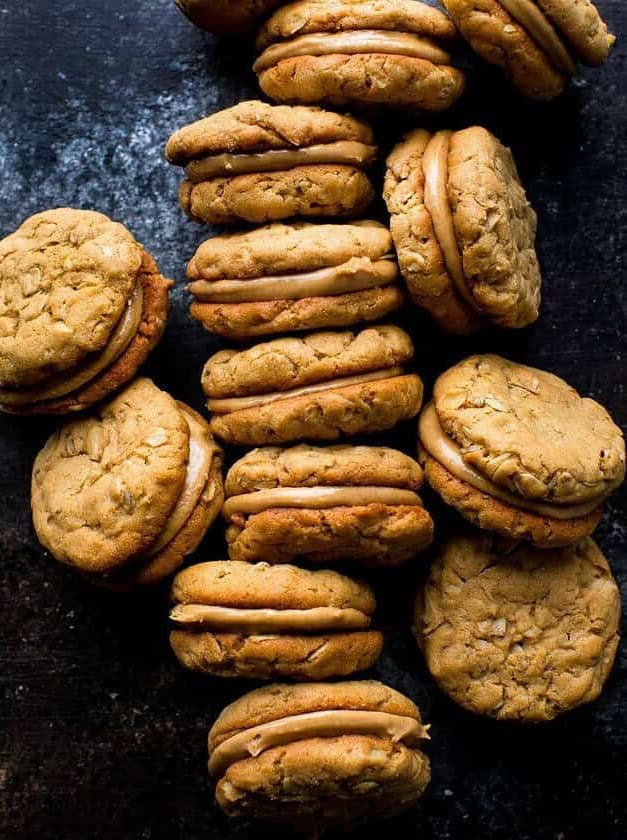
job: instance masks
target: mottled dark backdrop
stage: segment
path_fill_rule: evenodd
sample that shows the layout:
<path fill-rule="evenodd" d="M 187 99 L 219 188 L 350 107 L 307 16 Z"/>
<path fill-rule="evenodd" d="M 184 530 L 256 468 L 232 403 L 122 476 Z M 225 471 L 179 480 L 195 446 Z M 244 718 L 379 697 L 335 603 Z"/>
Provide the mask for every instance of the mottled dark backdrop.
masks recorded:
<path fill-rule="evenodd" d="M 252 838 L 250 827 L 228 825 L 215 808 L 205 769 L 205 734 L 220 708 L 249 686 L 195 678 L 178 669 L 167 647 L 167 593 L 162 590 L 135 597 L 116 597 L 89 587 L 45 556 L 32 534 L 28 504 L 29 472 L 34 455 L 54 424 L 46 421 L 1 418 L 0 431 L 0 837 L 7 840 Z M 216 40 L 192 28 L 167 0 L 0 0 L 0 235 L 6 235 L 28 215 L 51 206 L 68 205 L 102 210 L 128 225 L 178 283 L 165 339 L 148 368 L 159 384 L 201 409 L 199 373 L 214 344 L 188 317 L 182 281 L 185 263 L 206 232 L 183 218 L 176 205 L 178 174 L 163 163 L 162 148 L 172 128 L 256 94 L 248 40 Z M 480 67 L 462 51 L 473 72 L 464 105 L 432 124 L 458 126 L 481 121 L 512 146 L 540 220 L 539 244 L 545 279 L 545 304 L 540 324 L 520 335 L 469 343 L 438 337 L 415 311 L 403 317 L 416 339 L 418 368 L 427 380 L 472 349 L 492 349 L 558 372 L 583 392 L 603 401 L 621 424 L 626 422 L 624 285 L 627 98 L 626 94 L 627 10 L 623 0 L 597 0 L 620 40 L 607 68 L 586 72 L 559 102 L 544 106 L 519 101 L 493 71 Z M 389 642 L 375 674 L 418 700 L 433 726 L 433 782 L 421 808 L 385 827 L 399 838 L 555 840 L 626 837 L 627 661 L 624 647 L 602 700 L 549 726 L 523 729 L 477 720 L 456 709 L 431 685 L 411 642 L 408 613 L 412 571 L 378 581 Z M 624 587 L 627 580 L 626 493 L 612 500 L 599 539 Z M 206 558 L 223 552 L 221 530 L 216 527 L 197 556 Z M 386 150 L 400 133 L 403 122 L 385 119 L 379 133 Z M 411 452 L 413 431 L 407 428 L 403 441 Z"/>

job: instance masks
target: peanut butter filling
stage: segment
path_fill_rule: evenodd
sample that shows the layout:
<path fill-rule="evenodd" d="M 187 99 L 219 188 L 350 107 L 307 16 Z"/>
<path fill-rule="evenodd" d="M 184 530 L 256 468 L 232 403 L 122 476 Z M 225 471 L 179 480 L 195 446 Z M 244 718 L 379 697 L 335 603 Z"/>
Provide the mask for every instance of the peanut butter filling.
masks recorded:
<path fill-rule="evenodd" d="M 275 392 L 256 396 L 240 397 L 220 399 L 208 399 L 207 408 L 212 412 L 218 414 L 225 414 L 257 407 L 278 401 L 291 399 L 360 384 L 368 383 L 403 375 L 404 371 L 401 367 L 391 368 L 319 383 L 281 392 Z"/>
<path fill-rule="evenodd" d="M 306 165 L 350 165 L 360 168 L 366 168 L 372 164 L 376 156 L 376 147 L 355 141 L 338 141 L 333 143 L 313 145 L 301 148 L 270 150 L 264 152 L 249 154 L 224 154 L 205 157 L 201 159 L 192 161 L 186 166 L 186 174 L 190 181 L 197 183 L 214 178 L 252 173 L 278 171 Z"/>
<path fill-rule="evenodd" d="M 113 331 L 105 348 L 92 359 L 83 363 L 72 373 L 57 375 L 42 385 L 25 388 L 0 390 L 0 402 L 10 406 L 30 405 L 65 396 L 77 390 L 94 379 L 120 357 L 126 350 L 137 333 L 143 314 L 143 293 L 141 284 L 137 283 L 135 289 Z"/>
<path fill-rule="evenodd" d="M 575 63 L 566 46 L 555 28 L 537 4 L 531 0 L 499 0 L 500 4 L 510 15 L 513 19 L 519 23 L 535 43 L 539 46 L 556 69 L 568 76 L 574 75 L 576 71 Z"/>
<path fill-rule="evenodd" d="M 272 508 L 327 509 L 342 506 L 362 506 L 371 504 L 422 506 L 421 497 L 412 491 L 396 488 L 377 486 L 349 486 L 329 487 L 319 486 L 317 487 L 281 487 L 261 490 L 251 493 L 231 497 L 225 502 L 222 512 L 225 519 L 230 519 L 237 514 L 253 515 Z"/>
<path fill-rule="evenodd" d="M 288 58 L 308 56 L 371 54 L 380 54 L 397 55 L 425 60 L 439 65 L 450 64 L 452 58 L 432 40 L 409 33 L 380 30 L 356 30 L 336 33 L 317 33 L 300 36 L 287 41 L 272 45 L 263 52 L 253 66 L 254 72 L 259 73 Z"/>
<path fill-rule="evenodd" d="M 321 607 L 309 609 L 248 609 L 232 608 L 199 604 L 179 604 L 173 608 L 170 614 L 170 619 L 180 626 L 211 629 L 217 632 L 234 632 L 241 631 L 249 634 L 282 632 L 313 633 L 343 630 L 360 630 L 370 627 L 370 617 L 359 610 L 348 608 Z"/>
<path fill-rule="evenodd" d="M 446 433 L 440 423 L 434 403 L 430 403 L 421 414 L 419 421 L 419 438 L 426 452 L 445 468 L 451 474 L 484 493 L 505 502 L 513 507 L 555 519 L 566 520 L 584 516 L 597 509 L 606 496 L 578 505 L 535 502 L 513 494 L 492 482 L 465 462 L 461 448 Z"/>
<path fill-rule="evenodd" d="M 384 712 L 352 710 L 325 710 L 294 715 L 246 729 L 228 738 L 210 752 L 209 771 L 213 776 L 220 776 L 234 763 L 252 757 L 257 757 L 268 749 L 307 739 L 340 737 L 344 735 L 364 735 L 382 738 L 414 747 L 428 737 L 428 728 L 413 718 Z"/>
<path fill-rule="evenodd" d="M 199 301 L 217 303 L 235 303 L 280 300 L 298 300 L 312 297 L 333 296 L 386 286 L 394 282 L 398 275 L 398 268 L 394 260 L 388 259 L 373 261 L 366 257 L 355 257 L 343 264 L 309 272 L 263 277 L 244 280 L 196 281 L 190 284 L 189 290 Z"/>

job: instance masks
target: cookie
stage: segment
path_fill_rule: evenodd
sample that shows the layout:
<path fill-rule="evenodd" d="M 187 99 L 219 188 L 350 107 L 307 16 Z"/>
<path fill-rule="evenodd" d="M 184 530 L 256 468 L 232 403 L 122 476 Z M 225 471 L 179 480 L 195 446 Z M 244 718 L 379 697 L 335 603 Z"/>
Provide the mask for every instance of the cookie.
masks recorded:
<path fill-rule="evenodd" d="M 591 66 L 601 66 L 607 59 L 616 38 L 610 34 L 595 5 L 589 0 L 441 0 L 466 40 L 483 59 L 502 68 L 521 94 L 534 98 L 548 100 L 560 95 L 570 78 L 576 74 L 578 61 Z"/>
<path fill-rule="evenodd" d="M 261 53 L 254 66 L 262 91 L 274 101 L 305 104 L 326 103 L 336 106 L 350 103 L 432 111 L 440 111 L 451 106 L 464 91 L 464 75 L 454 67 L 447 48 L 455 33 L 455 28 L 447 16 L 435 8 L 413 0 L 301 0 L 279 8 L 261 29 L 257 44 Z"/>
<path fill-rule="evenodd" d="M 573 544 L 592 533 L 600 520 L 605 499 L 622 483 L 625 473 L 625 446 L 622 434 L 603 407 L 590 398 L 584 398 L 557 376 L 489 354 L 470 357 L 443 374 L 435 383 L 433 401 L 424 409 L 419 422 L 420 447 L 427 480 L 443 499 L 476 526 L 515 539 L 528 540 L 541 548 Z"/>
<path fill-rule="evenodd" d="M 195 25 L 210 32 L 222 33 L 229 32 L 241 32 L 251 29 L 260 18 L 275 8 L 281 0 L 173 0 L 179 8 Z"/>
<path fill-rule="evenodd" d="M 223 514 L 228 524 L 226 535 L 231 559 L 252 562 L 284 563 L 293 561 L 320 564 L 340 562 L 379 566 L 395 566 L 407 562 L 432 542 L 433 523 L 418 494 L 423 482 L 423 471 L 417 463 L 399 451 L 382 447 L 341 445 L 324 447 L 299 445 L 289 448 L 268 447 L 251 451 L 233 465 L 226 478 Z"/>
<path fill-rule="evenodd" d="M 247 232 L 217 236 L 202 244 L 188 266 L 189 290 L 195 298 L 190 313 L 207 329 L 227 339 L 238 340 L 280 333 L 347 326 L 382 319 L 403 304 L 403 294 L 397 282 L 398 268 L 389 231 L 377 222 L 365 221 L 348 224 L 275 224 Z"/>
<path fill-rule="evenodd" d="M 220 351 L 210 358 L 203 370 L 202 387 L 208 399 L 207 406 L 212 415 L 210 426 L 216 436 L 228 443 L 257 446 L 303 440 L 335 440 L 341 436 L 387 430 L 399 422 L 416 416 L 422 403 L 423 385 L 418 376 L 403 369 L 413 358 L 413 344 L 405 332 L 395 326 L 368 327 L 359 332 L 318 332 L 302 337 L 276 339 L 241 351 L 229 350 Z"/>
<path fill-rule="evenodd" d="M 620 593 L 604 555 L 590 537 L 575 546 L 545 550 L 522 544 L 512 547 L 491 535 L 474 533 L 452 537 L 441 549 L 417 603 L 415 622 L 416 635 L 429 669 L 443 691 L 463 707 L 475 713 L 505 720 L 540 722 L 551 720 L 564 712 L 597 699 L 611 670 L 619 642 Z"/>
<path fill-rule="evenodd" d="M 246 694 L 223 711 L 209 732 L 209 772 L 217 780 L 216 800 L 227 815 L 289 823 L 299 817 L 315 817 L 317 827 L 391 815 L 411 807 L 422 795 L 430 780 L 430 764 L 421 747 L 428 734 L 416 705 L 403 695 L 378 681 L 290 685 L 274 684 Z"/>
<path fill-rule="evenodd" d="M 172 598 L 175 604 L 170 616 L 175 627 L 170 636 L 171 646 L 179 662 L 188 669 L 218 676 L 269 679 L 317 680 L 345 676 L 370 667 L 379 656 L 383 642 L 382 634 L 369 628 L 377 604 L 369 587 L 331 571 L 308 571 L 287 565 L 273 566 L 264 563 L 222 562 L 199 563 L 180 572 L 174 580 Z"/>
<path fill-rule="evenodd" d="M 181 186 L 179 196 L 182 209 L 195 221 L 217 224 L 228 224 L 240 221 L 259 224 L 295 217 L 352 217 L 362 215 L 374 198 L 374 189 L 365 171 L 375 159 L 376 153 L 371 129 L 363 121 L 314 108 L 274 106 L 258 101 L 247 101 L 180 129 L 168 141 L 165 154 L 170 163 L 185 167 L 186 179 Z"/>
<path fill-rule="evenodd" d="M 391 217 L 391 228 L 402 273 L 414 302 L 428 311 L 442 329 L 450 333 L 469 334 L 486 327 L 521 328 L 533 323 L 539 316 L 541 277 L 535 249 L 536 215 L 528 201 L 510 151 L 481 126 L 458 131 L 441 131 L 431 134 L 421 128 L 410 132 L 388 158 L 384 195 Z"/>
<path fill-rule="evenodd" d="M 189 407 L 173 399 L 147 379 L 139 379 L 93 414 L 70 423 L 53 434 L 37 457 L 33 467 L 31 501 L 34 526 L 40 542 L 60 562 L 73 567 L 95 580 L 120 588 L 159 581 L 180 566 L 186 556 L 194 551 L 220 510 L 223 501 L 222 454 L 211 435 L 206 421 Z"/>
<path fill-rule="evenodd" d="M 0 410 L 20 414 L 61 414 L 82 410 L 111 394 L 131 379 L 162 336 L 167 316 L 170 281 L 161 276 L 154 261 L 125 227 L 96 212 L 63 208 L 46 211 L 30 218 L 13 233 L 0 241 Z"/>

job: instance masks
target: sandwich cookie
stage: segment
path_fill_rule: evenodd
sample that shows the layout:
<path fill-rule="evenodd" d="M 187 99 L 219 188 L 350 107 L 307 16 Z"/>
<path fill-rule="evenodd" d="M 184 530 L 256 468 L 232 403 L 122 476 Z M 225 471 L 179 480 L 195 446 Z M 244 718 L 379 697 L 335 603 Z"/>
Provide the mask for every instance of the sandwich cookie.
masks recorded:
<path fill-rule="evenodd" d="M 403 453 L 388 448 L 344 445 L 321 447 L 300 445 L 285 449 L 270 447 L 253 450 L 235 463 L 226 476 L 223 514 L 228 524 L 226 535 L 231 559 L 252 562 L 263 560 L 269 563 L 302 562 L 324 564 L 341 561 L 376 566 L 399 565 L 411 559 L 432 542 L 433 522 L 418 493 L 423 483 L 423 472 L 419 465 Z"/>
<path fill-rule="evenodd" d="M 242 221 L 257 224 L 297 217 L 350 217 L 362 215 L 374 198 L 374 189 L 365 171 L 376 158 L 371 127 L 353 118 L 314 108 L 274 106 L 258 101 L 247 101 L 182 128 L 171 137 L 166 147 L 166 157 L 170 163 L 185 167 L 186 176 L 178 194 L 183 209 L 193 220 L 215 224 L 228 224 Z"/>
<path fill-rule="evenodd" d="M 271 11 L 279 4 L 280 0 L 175 0 L 176 5 L 195 25 L 210 32 L 220 33 L 235 32 L 241 32 L 251 29 L 260 18 Z"/>
<path fill-rule="evenodd" d="M 413 344 L 405 332 L 394 326 L 369 327 L 359 332 L 318 332 L 299 338 L 276 339 L 241 351 L 221 350 L 209 359 L 202 373 L 202 387 L 208 399 L 207 407 L 212 415 L 210 426 L 216 436 L 227 443 L 257 446 L 303 440 L 335 440 L 341 436 L 388 430 L 399 422 L 416 416 L 422 403 L 423 385 L 418 375 L 405 371 L 413 356 Z"/>
<path fill-rule="evenodd" d="M 190 313 L 207 329 L 232 341 L 286 332 L 349 326 L 357 323 L 375 321 L 398 309 L 403 304 L 403 294 L 397 282 L 398 268 L 390 232 L 378 222 L 365 221 L 348 224 L 275 224 L 246 232 L 215 237 L 202 244 L 188 266 L 189 288 L 194 298 Z"/>
<path fill-rule="evenodd" d="M 452 59 L 447 49 L 455 34 L 455 27 L 446 15 L 431 6 L 412 0 L 301 0 L 281 7 L 261 29 L 257 44 L 261 53 L 254 66 L 262 91 L 273 100 L 300 104 L 325 103 L 336 105 L 357 104 L 440 111 L 451 106 L 463 94 L 464 75 L 452 65 Z"/>
<path fill-rule="evenodd" d="M 610 34 L 595 5 L 589 0 L 442 0 L 443 4 L 470 45 L 483 59 L 502 68 L 520 93 L 529 97 L 548 100 L 560 94 L 570 78 L 576 74 L 578 61 L 591 66 L 601 66 L 607 59 L 616 38 Z"/>
<path fill-rule="evenodd" d="M 185 404 L 179 403 L 147 379 L 138 379 L 96 413 L 66 425 L 53 434 L 37 457 L 33 468 L 31 501 L 34 525 L 39 540 L 59 562 L 72 566 L 93 579 L 118 589 L 157 582 L 180 566 L 187 555 L 193 552 L 218 514 L 223 501 L 222 452 L 212 438 L 206 421 Z"/>
<path fill-rule="evenodd" d="M 224 710 L 209 732 L 209 773 L 217 780 L 216 801 L 227 815 L 289 823 L 300 817 L 315 817 L 321 825 L 384 817 L 406 810 L 419 800 L 430 780 L 430 762 L 422 750 L 422 744 L 429 736 L 418 709 L 408 698 L 379 682 L 361 681 L 291 685 L 273 684 L 245 695 Z"/>
<path fill-rule="evenodd" d="M 168 309 L 168 292 L 171 285 L 159 272 L 155 262 L 125 227 L 96 212 L 63 208 L 46 211 L 30 218 L 16 231 L 0 241 L 0 410 L 20 414 L 60 414 L 79 411 L 101 400 L 129 381 L 163 335 Z"/>
<path fill-rule="evenodd" d="M 415 619 L 415 633 L 429 669 L 443 691 L 468 711 L 501 719 L 534 722 L 551 720 L 564 712 L 597 699 L 611 670 L 619 643 L 620 593 L 606 559 L 590 537 L 575 546 L 544 550 L 520 543 L 515 549 L 491 535 L 475 533 L 453 537 L 446 543 L 432 566 L 423 592 L 418 596 Z"/>
<path fill-rule="evenodd" d="M 242 562 L 209 562 L 189 567 L 178 574 L 174 581 L 172 595 L 174 605 L 170 617 L 175 627 L 170 636 L 171 646 L 179 662 L 188 669 L 218 676 L 269 679 L 317 680 L 345 676 L 370 667 L 380 655 L 383 642 L 382 634 L 370 628 L 376 602 L 370 587 L 330 571 L 308 571 L 287 565 L 275 566 Z"/>
<path fill-rule="evenodd" d="M 391 154 L 387 162 L 384 195 L 391 217 L 391 227 L 401 270 L 415 303 L 429 312 L 442 329 L 450 333 L 469 334 L 488 327 L 521 328 L 533 323 L 539 316 L 541 278 L 535 247 L 537 220 L 521 184 L 511 152 L 484 128 L 474 127 L 459 131 L 440 131 L 433 134 L 421 129 L 410 132 Z"/>
<path fill-rule="evenodd" d="M 592 533 L 601 519 L 604 501 L 622 483 L 625 473 L 625 446 L 622 434 L 601 404 L 581 396 L 562 380 L 547 372 L 517 364 L 494 355 L 472 356 L 444 373 L 435 383 L 433 399 L 419 418 L 419 439 L 426 477 L 432 488 L 474 525 L 511 538 L 529 540 L 537 546 L 548 547 L 573 544 Z"/>

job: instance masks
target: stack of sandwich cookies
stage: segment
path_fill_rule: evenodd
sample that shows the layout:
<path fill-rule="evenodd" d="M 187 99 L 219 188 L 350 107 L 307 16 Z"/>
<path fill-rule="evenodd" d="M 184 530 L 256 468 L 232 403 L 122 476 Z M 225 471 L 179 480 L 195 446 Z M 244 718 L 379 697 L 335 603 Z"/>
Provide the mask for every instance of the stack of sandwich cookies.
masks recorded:
<path fill-rule="evenodd" d="M 603 65 L 616 38 L 610 34 L 595 5 L 591 0 L 491 0 L 443 0 L 443 4 L 473 49 L 487 61 L 502 67 L 515 86 L 523 95 L 540 99 L 552 99 L 561 93 L 569 79 L 576 74 L 576 61 L 592 66 Z"/>
<path fill-rule="evenodd" d="M 426 407 L 419 420 L 420 445 L 427 480 L 442 498 L 476 526 L 516 539 L 525 539 L 541 547 L 573 544 L 592 533 L 600 521 L 604 502 L 625 478 L 625 446 L 622 434 L 603 407 L 590 398 L 582 398 L 575 390 L 553 374 L 510 362 L 495 355 L 472 356 L 440 376 L 434 387 L 433 402 Z"/>
<path fill-rule="evenodd" d="M 401 270 L 414 301 L 429 312 L 443 329 L 452 333 L 466 334 L 491 326 L 518 328 L 528 326 L 539 317 L 541 278 L 535 248 L 536 216 L 527 199 L 510 152 L 484 128 L 473 127 L 460 131 L 440 131 L 433 134 L 421 129 L 413 130 L 397 147 L 388 158 L 384 195 L 391 217 L 391 227 Z"/>
<path fill-rule="evenodd" d="M 430 780 L 430 762 L 422 750 L 422 742 L 430 736 L 417 708 L 408 698 L 379 682 L 361 681 L 330 684 L 272 685 L 249 693 L 226 708 L 209 732 L 209 772 L 217 780 L 216 797 L 218 804 L 228 815 L 266 819 L 291 824 L 298 817 L 315 817 L 319 826 L 393 815 L 409 808 L 420 799 Z"/>
<path fill-rule="evenodd" d="M 155 263 L 127 229 L 99 213 L 84 210 L 58 209 L 36 214 L 0 243 L 0 407 L 7 412 L 60 414 L 81 410 L 104 398 L 131 379 L 162 336 L 167 315 L 170 282 L 160 274 Z"/>
<path fill-rule="evenodd" d="M 257 446 L 303 440 L 336 440 L 342 435 L 352 435 L 390 429 L 399 422 L 417 416 L 422 402 L 423 386 L 419 377 L 403 368 L 413 359 L 413 348 L 410 337 L 397 326 L 368 327 L 360 332 L 318 332 L 299 338 L 284 338 L 258 344 L 249 349 L 220 351 L 208 360 L 203 372 L 201 385 L 208 398 L 207 406 L 212 416 L 210 425 L 213 433 L 227 443 Z"/>
<path fill-rule="evenodd" d="M 398 268 L 389 231 L 377 222 L 366 221 L 347 224 L 276 224 L 246 232 L 215 237 L 202 244 L 188 266 L 189 287 L 194 299 L 190 313 L 207 329 L 228 339 L 237 340 L 278 333 L 348 326 L 385 317 L 402 305 L 403 295 L 397 282 Z"/>
<path fill-rule="evenodd" d="M 261 53 L 254 66 L 263 92 L 275 101 L 308 104 L 315 103 L 377 105 L 438 111 L 448 108 L 460 97 L 464 87 L 464 75 L 451 65 L 452 59 L 447 50 L 455 34 L 455 27 L 446 15 L 430 6 L 413 0 L 300 0 L 281 7 L 261 29 L 257 43 Z"/>
<path fill-rule="evenodd" d="M 229 32 L 241 32 L 251 29 L 260 18 L 271 11 L 279 4 L 280 0 L 175 0 L 176 4 L 187 17 L 196 25 L 210 32 L 222 33 Z"/>
<path fill-rule="evenodd" d="M 396 566 L 408 561 L 430 544 L 433 536 L 433 523 L 417 492 L 423 484 L 423 474 L 419 465 L 405 454 L 388 448 L 344 445 L 321 447 L 301 445 L 285 449 L 270 447 L 253 450 L 233 465 L 226 478 L 223 514 L 228 524 L 226 535 L 231 559 L 251 562 L 288 563 L 293 561 L 320 564 L 341 562 L 380 566 Z"/>
<path fill-rule="evenodd" d="M 376 153 L 371 128 L 362 121 L 315 108 L 276 106 L 249 100 L 180 129 L 168 141 L 165 154 L 170 163 L 185 167 L 186 176 L 179 193 L 181 206 L 192 219 L 215 224 L 230 224 L 240 221 L 258 224 L 295 217 L 355 217 L 363 214 L 374 198 L 374 190 L 365 171 L 375 159 Z"/>
<path fill-rule="evenodd" d="M 33 469 L 31 503 L 36 536 L 56 559 L 81 571 L 95 581 L 122 588 L 155 582 L 172 573 L 197 546 L 218 514 L 223 503 L 222 454 L 211 435 L 206 421 L 189 407 L 173 399 L 147 379 L 139 379 L 95 414 L 66 425 L 53 434 L 37 457 Z"/>
<path fill-rule="evenodd" d="M 382 634 L 370 627 L 376 604 L 371 588 L 331 571 L 312 572 L 287 565 L 275 566 L 228 561 L 204 563 L 190 567 L 179 573 L 174 581 L 172 595 L 175 605 L 170 616 L 175 628 L 170 637 L 172 648 L 179 661 L 187 668 L 216 676 L 267 679 L 317 680 L 345 676 L 370 667 L 379 656 L 383 642 Z"/>

